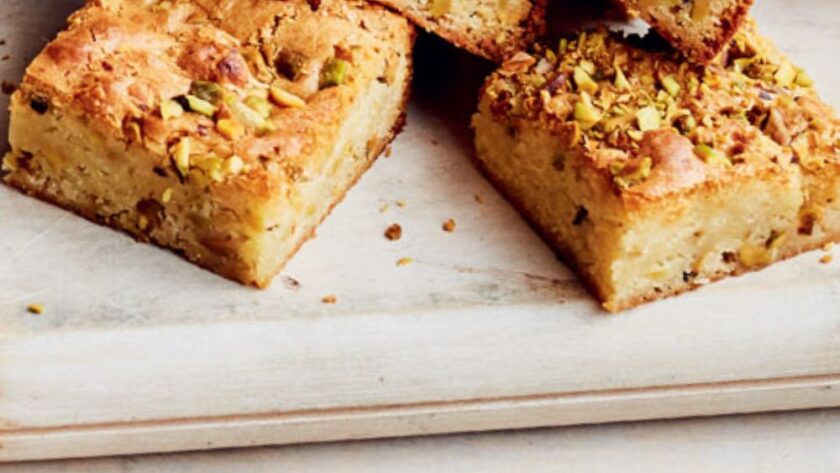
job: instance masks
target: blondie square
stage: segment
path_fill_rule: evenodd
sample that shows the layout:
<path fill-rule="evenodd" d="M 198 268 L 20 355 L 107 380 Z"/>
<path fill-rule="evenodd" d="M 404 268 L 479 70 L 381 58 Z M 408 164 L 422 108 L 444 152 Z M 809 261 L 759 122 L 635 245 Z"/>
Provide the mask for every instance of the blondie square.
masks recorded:
<path fill-rule="evenodd" d="M 756 269 L 840 239 L 840 123 L 834 111 L 817 97 L 812 79 L 783 56 L 748 23 L 719 58 L 706 67 L 687 62 L 678 52 L 657 50 L 642 41 L 599 30 L 561 41 L 559 47 L 540 47 L 512 58 L 488 79 L 482 93 L 478 113 L 473 117 L 478 162 L 488 176 L 572 267 L 611 312 L 689 290 L 724 277 Z"/>
<path fill-rule="evenodd" d="M 381 7 L 354 0 L 278 0 L 93 0 L 71 17 L 67 28 L 34 59 L 11 102 L 10 151 L 3 161 L 5 183 L 101 223 L 178 252 L 196 264 L 242 283 L 265 287 L 380 153 L 402 126 L 411 72 L 411 49 L 415 32 L 405 19 Z"/>

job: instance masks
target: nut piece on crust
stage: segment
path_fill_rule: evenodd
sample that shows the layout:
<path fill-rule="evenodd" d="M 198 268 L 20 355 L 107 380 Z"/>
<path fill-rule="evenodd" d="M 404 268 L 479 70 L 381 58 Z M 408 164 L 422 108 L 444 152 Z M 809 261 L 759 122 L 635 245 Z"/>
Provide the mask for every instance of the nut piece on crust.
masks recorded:
<path fill-rule="evenodd" d="M 559 42 L 561 51 L 537 46 L 530 55 L 509 60 L 486 81 L 474 121 L 478 163 L 497 187 L 524 214 L 612 312 L 691 289 L 717 279 L 761 267 L 840 238 L 840 121 L 833 110 L 819 99 L 807 74 L 789 62 L 748 23 L 716 61 L 706 67 L 689 64 L 676 52 L 651 52 L 632 45 L 630 41 L 599 30 Z"/>
<path fill-rule="evenodd" d="M 691 61 L 702 64 L 710 62 L 726 45 L 738 30 L 747 16 L 753 0 L 617 0 L 632 16 L 640 16 L 647 22 L 661 35 L 671 42 L 674 47 L 682 51 Z"/>
<path fill-rule="evenodd" d="M 456 46 L 494 61 L 500 61 L 525 48 L 546 30 L 545 20 L 547 0 L 375 0 L 400 12 L 422 28 L 438 35 Z"/>
<path fill-rule="evenodd" d="M 19 89 L 12 98 L 10 137 L 12 149 L 3 162 L 6 183 L 136 237 L 175 250 L 197 264 L 239 282 L 264 288 L 391 140 L 402 124 L 411 72 L 412 26 L 404 19 L 382 7 L 352 0 L 323 0 L 315 10 L 307 0 L 262 1 L 252 0 L 100 0 L 89 4 L 70 18 L 68 27 L 31 64 Z"/>

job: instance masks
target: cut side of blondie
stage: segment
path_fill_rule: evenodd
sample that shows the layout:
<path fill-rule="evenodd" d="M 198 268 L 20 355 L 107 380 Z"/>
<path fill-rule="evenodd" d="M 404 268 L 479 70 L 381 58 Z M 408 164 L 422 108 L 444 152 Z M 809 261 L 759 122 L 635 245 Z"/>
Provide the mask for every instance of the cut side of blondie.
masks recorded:
<path fill-rule="evenodd" d="M 632 15 L 639 15 L 674 46 L 682 51 L 691 61 L 703 64 L 710 62 L 726 45 L 746 19 L 753 0 L 618 0 Z"/>
<path fill-rule="evenodd" d="M 359 1 L 249 0 L 192 1 L 94 0 L 70 18 L 68 27 L 33 61 L 12 100 L 10 134 L 12 150 L 4 159 L 5 182 L 30 194 L 72 210 L 85 217 L 177 251 L 200 266 L 240 282 L 264 288 L 402 127 L 411 73 L 411 49 L 415 32 L 407 21 L 386 9 Z"/>
<path fill-rule="evenodd" d="M 525 48 L 540 34 L 545 30 L 545 11 L 547 0 L 375 0 L 396 10 L 405 15 L 422 28 L 440 36 L 456 46 L 494 61 L 500 61 Z"/>
<path fill-rule="evenodd" d="M 726 276 L 760 268 L 783 259 L 840 239 L 840 124 L 834 111 L 819 99 L 807 74 L 790 63 L 748 23 L 716 61 L 706 67 L 689 64 L 676 51 L 656 52 L 604 31 L 590 32 L 560 43 L 560 49 L 537 46 L 531 54 L 521 53 L 505 63 L 486 82 L 473 123 L 479 165 L 485 173 L 583 279 L 608 310 L 618 311 L 691 289 Z"/>

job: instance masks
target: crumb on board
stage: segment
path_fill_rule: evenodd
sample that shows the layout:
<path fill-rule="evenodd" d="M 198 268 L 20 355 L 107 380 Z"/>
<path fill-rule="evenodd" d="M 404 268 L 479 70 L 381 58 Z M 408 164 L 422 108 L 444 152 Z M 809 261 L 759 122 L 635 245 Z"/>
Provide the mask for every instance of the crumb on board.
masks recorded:
<path fill-rule="evenodd" d="M 387 228 L 384 233 L 385 238 L 389 240 L 394 241 L 399 240 L 402 236 L 402 228 L 400 224 L 394 223 Z"/>
<path fill-rule="evenodd" d="M 387 213 L 390 209 L 390 204 L 385 203 L 387 204 L 382 205 L 379 210 L 381 214 L 382 213 Z"/>
<path fill-rule="evenodd" d="M 11 55 L 7 54 L 6 54 L 1 57 L 3 58 L 0 58 L 0 61 L 9 61 L 7 60 L 11 59 Z"/>
<path fill-rule="evenodd" d="M 331 295 L 327 295 L 322 298 L 322 303 L 327 304 L 336 304 L 338 300 L 336 295 L 329 294 Z"/>
<path fill-rule="evenodd" d="M 45 309 L 44 308 L 43 304 L 37 303 L 32 303 L 27 307 L 27 311 L 35 315 L 41 315 L 43 314 Z"/>
<path fill-rule="evenodd" d="M 4 95 L 10 95 L 12 94 L 16 91 L 17 87 L 15 84 L 6 80 L 2 80 L 1 82 L 0 80 L 0 92 L 1 90 Z"/>
<path fill-rule="evenodd" d="M 400 208 L 404 208 L 408 205 L 407 204 L 405 200 L 400 200 L 396 202 L 396 205 Z"/>
<path fill-rule="evenodd" d="M 442 229 L 446 232 L 447 232 L 451 233 L 455 231 L 456 227 L 456 221 L 451 218 L 447 220 L 442 224 Z"/>
<path fill-rule="evenodd" d="M 831 254 L 824 254 L 819 260 L 820 263 L 825 264 L 830 264 L 833 260 L 833 255 Z"/>
<path fill-rule="evenodd" d="M 284 275 L 280 278 L 286 288 L 293 290 L 299 290 L 301 287 L 301 283 L 296 279 L 290 276 Z"/>
<path fill-rule="evenodd" d="M 413 258 L 409 257 L 403 257 L 398 260 L 396 264 L 399 267 L 405 266 L 412 263 L 414 261 Z"/>
<path fill-rule="evenodd" d="M 483 204 L 484 201 L 482 196 L 479 194 L 475 194 L 474 197 L 474 201 L 479 204 Z"/>
<path fill-rule="evenodd" d="M 431 144 L 435 146 L 439 145 L 439 141 L 435 139 L 431 139 Z"/>
<path fill-rule="evenodd" d="M 384 153 L 384 157 L 388 158 L 392 156 L 392 151 L 393 153 L 392 146 L 389 145 L 385 150 Z"/>

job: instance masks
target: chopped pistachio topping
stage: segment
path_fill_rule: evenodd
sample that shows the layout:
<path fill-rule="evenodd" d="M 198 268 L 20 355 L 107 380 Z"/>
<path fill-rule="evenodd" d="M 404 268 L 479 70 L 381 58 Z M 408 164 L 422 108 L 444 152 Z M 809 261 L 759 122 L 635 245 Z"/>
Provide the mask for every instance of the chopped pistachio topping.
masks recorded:
<path fill-rule="evenodd" d="M 580 99 L 574 106 L 574 117 L 576 122 L 580 125 L 581 129 L 587 130 L 592 127 L 600 121 L 602 116 L 600 111 L 592 105 L 589 95 L 583 92 Z"/>
<path fill-rule="evenodd" d="M 231 113 L 239 122 L 247 127 L 258 129 L 263 129 L 266 125 L 266 119 L 258 112 L 251 108 L 243 102 L 236 101 L 229 104 L 229 108 Z"/>
<path fill-rule="evenodd" d="M 321 72 L 319 85 L 321 89 L 325 88 L 342 85 L 346 79 L 349 67 L 349 63 L 345 60 L 334 57 L 325 62 Z"/>
<path fill-rule="evenodd" d="M 222 102 L 225 96 L 224 88 L 219 83 L 197 80 L 192 82 L 190 89 L 189 94 L 211 104 L 216 105 Z"/>
<path fill-rule="evenodd" d="M 224 161 L 221 169 L 223 173 L 231 175 L 239 174 L 244 168 L 244 161 L 237 155 L 232 155 Z"/>
<path fill-rule="evenodd" d="M 630 90 L 631 86 L 624 73 L 620 67 L 616 66 L 616 70 L 615 77 L 614 86 L 621 91 L 626 91 Z"/>
<path fill-rule="evenodd" d="M 216 124 L 217 131 L 226 138 L 230 140 L 236 140 L 242 137 L 246 131 L 245 127 L 237 120 L 230 118 L 223 119 L 220 119 Z"/>
<path fill-rule="evenodd" d="M 802 87 L 811 87 L 814 85 L 814 81 L 808 73 L 802 69 L 798 69 L 797 72 L 795 82 L 798 85 Z"/>
<path fill-rule="evenodd" d="M 694 147 L 695 154 L 708 164 L 717 166 L 730 167 L 732 164 L 728 157 L 711 147 L 710 146 L 701 144 Z"/>
<path fill-rule="evenodd" d="M 177 170 L 181 177 L 186 177 L 189 171 L 191 156 L 191 142 L 189 137 L 183 137 L 174 146 L 171 152 L 171 158 Z"/>
<path fill-rule="evenodd" d="M 632 167 L 620 162 L 615 162 L 610 165 L 610 171 L 613 176 L 614 183 L 621 189 L 626 189 L 644 182 L 650 175 L 653 163 L 652 157 L 643 157 L 636 166 Z"/>
<path fill-rule="evenodd" d="M 223 162 L 222 158 L 212 154 L 210 155 L 204 155 L 194 156 L 192 159 L 194 166 L 204 172 L 208 177 L 214 181 L 220 181 L 222 178 L 222 168 Z"/>
<path fill-rule="evenodd" d="M 429 5 L 429 12 L 432 17 L 439 17 L 445 15 L 451 11 L 452 7 L 452 0 L 430 0 Z"/>
<path fill-rule="evenodd" d="M 205 116 L 212 117 L 216 112 L 216 107 L 211 103 L 207 101 L 196 96 L 190 95 L 185 96 L 189 109 L 194 112 Z"/>
<path fill-rule="evenodd" d="M 647 131 L 656 130 L 661 127 L 661 118 L 659 112 L 655 106 L 647 106 L 640 109 L 636 112 L 636 116 L 639 129 L 643 132 Z"/>
<path fill-rule="evenodd" d="M 784 62 L 775 74 L 774 78 L 777 84 L 783 87 L 788 87 L 792 86 L 796 78 L 796 70 L 790 63 Z"/>
<path fill-rule="evenodd" d="M 266 119 L 270 116 L 272 108 L 271 103 L 265 98 L 261 96 L 257 95 L 250 95 L 245 98 L 244 103 L 250 108 L 256 112 L 264 119 Z"/>
<path fill-rule="evenodd" d="M 161 103 L 160 108 L 161 117 L 165 120 L 168 120 L 173 118 L 177 118 L 183 115 L 184 111 L 183 107 L 176 101 L 171 99 L 169 100 L 165 100 Z"/>
<path fill-rule="evenodd" d="M 661 83 L 666 92 L 672 97 L 676 97 L 680 93 L 681 87 L 680 83 L 676 79 L 673 75 L 667 75 L 661 79 Z"/>
<path fill-rule="evenodd" d="M 297 108 L 302 108 L 306 106 L 306 102 L 298 96 L 279 87 L 273 86 L 269 92 L 269 96 L 274 104 L 282 107 Z"/>
<path fill-rule="evenodd" d="M 573 78 L 578 89 L 589 94 L 595 94 L 598 90 L 598 84 L 594 81 L 589 73 L 581 66 L 574 67 Z"/>

